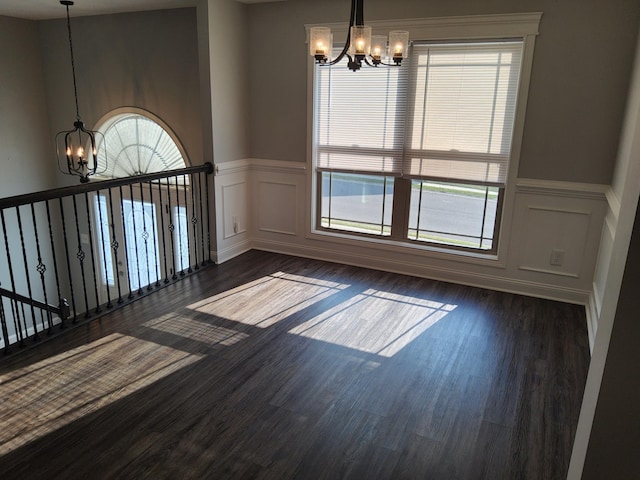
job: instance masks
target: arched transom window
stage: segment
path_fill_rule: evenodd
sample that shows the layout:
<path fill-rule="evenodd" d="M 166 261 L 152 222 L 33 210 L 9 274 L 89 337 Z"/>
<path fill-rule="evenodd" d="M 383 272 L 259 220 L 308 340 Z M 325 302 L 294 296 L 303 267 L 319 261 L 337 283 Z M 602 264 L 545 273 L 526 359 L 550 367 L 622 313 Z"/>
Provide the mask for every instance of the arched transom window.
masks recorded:
<path fill-rule="evenodd" d="M 97 176 L 101 178 L 118 178 L 176 169 L 186 167 L 185 158 L 182 149 L 166 128 L 161 125 L 161 120 L 136 112 L 114 114 L 97 129 L 104 135 L 104 139 L 98 146 L 99 157 L 106 160 Z"/>

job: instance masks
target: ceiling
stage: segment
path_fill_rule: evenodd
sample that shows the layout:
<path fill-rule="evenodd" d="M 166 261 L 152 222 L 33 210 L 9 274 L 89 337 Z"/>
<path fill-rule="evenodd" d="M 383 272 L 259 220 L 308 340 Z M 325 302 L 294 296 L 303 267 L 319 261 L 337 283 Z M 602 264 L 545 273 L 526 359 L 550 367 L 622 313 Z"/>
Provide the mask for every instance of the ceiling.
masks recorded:
<path fill-rule="evenodd" d="M 72 17 L 108 14 L 116 13 L 196 6 L 197 0 L 75 0 L 75 4 L 69 8 Z M 35 20 L 40 20 L 56 18 L 62 18 L 66 16 L 66 8 L 57 0 L 0 0 L 0 15 Z M 267 2 L 275 0 L 236 0 L 246 4 Z"/>

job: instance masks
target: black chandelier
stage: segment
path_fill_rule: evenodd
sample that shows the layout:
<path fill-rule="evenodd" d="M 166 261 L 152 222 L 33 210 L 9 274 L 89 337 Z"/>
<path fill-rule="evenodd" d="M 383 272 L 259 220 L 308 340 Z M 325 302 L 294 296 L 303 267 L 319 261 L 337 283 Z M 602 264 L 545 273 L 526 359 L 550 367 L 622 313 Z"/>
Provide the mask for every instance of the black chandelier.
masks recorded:
<path fill-rule="evenodd" d="M 97 132 L 87 129 L 82 121 L 79 113 L 77 87 L 69 11 L 69 6 L 74 5 L 74 1 L 66 0 L 61 0 L 60 4 L 66 6 L 66 12 L 69 44 L 76 111 L 76 117 L 73 130 L 59 132 L 56 136 L 58 167 L 62 173 L 79 176 L 82 183 L 89 182 L 89 176 L 96 174 L 98 166 L 98 160 L 95 137 Z M 66 158 L 66 172 L 63 167 Z M 64 137 L 64 144 L 61 142 Z"/>
<path fill-rule="evenodd" d="M 342 60 L 346 54 L 348 58 L 348 68 L 355 72 L 360 69 L 363 63 L 375 67 L 379 65 L 394 66 L 400 66 L 402 61 L 407 55 L 409 40 L 409 33 L 405 31 L 390 31 L 388 39 L 383 35 L 372 35 L 372 28 L 364 25 L 363 0 L 352 0 L 348 32 L 344 48 L 335 59 L 329 61 L 332 51 L 332 35 L 329 27 L 311 27 L 310 32 L 309 44 L 310 48 L 310 55 L 314 57 L 317 64 L 323 66 L 334 65 Z M 391 59 L 394 63 L 388 63 L 387 59 Z"/>

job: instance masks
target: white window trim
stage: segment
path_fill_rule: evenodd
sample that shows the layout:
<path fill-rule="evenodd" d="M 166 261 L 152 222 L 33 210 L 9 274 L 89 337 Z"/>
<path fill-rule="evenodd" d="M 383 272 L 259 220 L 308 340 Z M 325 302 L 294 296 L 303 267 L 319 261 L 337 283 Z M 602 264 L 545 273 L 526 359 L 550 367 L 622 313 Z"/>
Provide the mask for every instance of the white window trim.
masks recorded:
<path fill-rule="evenodd" d="M 307 163 L 312 167 L 307 169 L 308 194 L 306 201 L 306 238 L 318 241 L 326 241 L 361 246 L 365 243 L 370 243 L 372 247 L 409 252 L 415 250 L 433 255 L 434 257 L 506 268 L 510 239 L 518 170 L 521 151 L 534 48 L 542 12 L 526 13 L 423 18 L 374 21 L 367 22 L 372 28 L 374 34 L 385 34 L 394 29 L 409 30 L 410 40 L 421 41 L 450 40 L 474 40 L 508 38 L 523 38 L 522 64 L 509 167 L 505 189 L 504 202 L 499 230 L 499 244 L 495 254 L 451 250 L 429 245 L 412 245 L 381 239 L 356 238 L 352 235 L 318 230 L 316 226 L 316 210 L 314 205 L 317 197 L 313 146 L 314 90 L 314 59 L 308 55 L 307 86 Z M 331 27 L 335 43 L 345 43 L 348 26 L 347 22 L 325 24 L 305 24 L 306 36 L 308 43 L 310 27 L 325 26 Z"/>

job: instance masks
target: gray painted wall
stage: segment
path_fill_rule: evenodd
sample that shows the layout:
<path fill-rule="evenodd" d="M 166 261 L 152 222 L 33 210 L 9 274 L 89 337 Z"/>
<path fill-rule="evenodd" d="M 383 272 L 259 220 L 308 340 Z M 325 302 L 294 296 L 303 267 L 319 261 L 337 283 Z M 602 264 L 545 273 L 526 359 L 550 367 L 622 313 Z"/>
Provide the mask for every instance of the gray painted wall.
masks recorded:
<path fill-rule="evenodd" d="M 187 163 L 201 164 L 203 155 L 196 8 L 189 8 L 111 15 L 72 18 L 72 25 L 80 114 L 85 124 L 91 128 L 107 113 L 119 107 L 133 106 L 149 110 L 167 123 L 179 138 L 188 155 Z M 75 110 L 66 25 L 66 20 L 51 20 L 38 23 L 47 97 L 49 104 L 49 121 L 52 132 L 71 129 L 75 116 Z M 74 179 L 64 178 L 65 183 L 75 183 Z"/>
<path fill-rule="evenodd" d="M 618 0 L 611 2 L 599 0 L 458 0 L 445 2 L 434 0 L 367 0 L 364 20 L 373 20 L 520 12 L 543 12 L 539 35 L 537 39 L 519 173 L 520 177 L 553 180 L 609 184 L 612 176 L 640 16 L 640 3 L 635 0 Z M 306 161 L 307 48 L 305 44 L 304 23 L 345 22 L 348 18 L 349 4 L 343 0 L 312 2 L 305 0 L 250 5 L 248 10 L 249 44 L 255 51 L 250 66 L 251 157 Z"/>
<path fill-rule="evenodd" d="M 249 66 L 254 56 L 249 53 L 246 29 L 246 18 L 247 6 L 232 0 L 208 0 L 208 5 L 211 99 L 214 158 L 217 164 L 233 160 L 247 158 L 249 153 L 248 116 Z"/>
<path fill-rule="evenodd" d="M 47 106 L 38 43 L 38 31 L 36 22 L 0 16 L 0 198 L 43 190 L 54 186 L 56 163 L 54 144 L 49 129 L 47 118 Z M 24 294 L 28 291 L 26 271 L 23 267 L 23 254 L 28 256 L 28 264 L 34 266 L 38 263 L 32 223 L 29 210 L 21 209 L 24 244 L 23 252 L 15 208 L 5 213 L 4 218 L 8 236 L 7 240 L 14 264 L 13 283 L 9 274 L 4 232 L 0 225 L 0 285 Z M 47 291 L 55 293 L 51 254 L 47 245 L 41 248 L 41 257 L 44 264 L 50 266 L 45 280 Z M 34 268 L 29 272 L 32 292 L 36 298 L 42 299 L 42 284 Z M 47 223 L 43 210 L 38 207 L 36 214 L 40 235 L 44 234 Z M 9 303 L 4 300 L 5 313 L 9 318 L 7 325 L 10 335 L 14 334 L 12 317 L 9 311 Z M 51 303 L 58 303 L 54 295 L 50 295 Z"/>
<path fill-rule="evenodd" d="M 45 189 L 51 187 L 55 163 L 54 145 L 49 133 L 44 85 L 38 45 L 37 23 L 30 21 L 0 16 L 0 166 L 2 173 L 0 177 L 0 197 L 6 197 Z"/>

